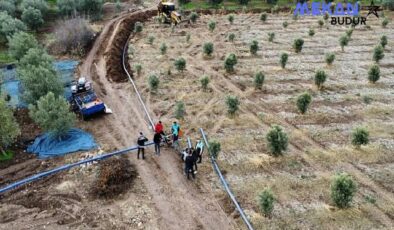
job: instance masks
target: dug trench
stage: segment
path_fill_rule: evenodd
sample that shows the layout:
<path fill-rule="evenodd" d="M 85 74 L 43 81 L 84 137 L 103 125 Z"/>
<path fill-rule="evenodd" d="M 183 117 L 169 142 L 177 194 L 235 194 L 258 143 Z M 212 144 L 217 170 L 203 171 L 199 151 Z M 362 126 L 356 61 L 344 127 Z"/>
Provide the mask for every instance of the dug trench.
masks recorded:
<path fill-rule="evenodd" d="M 158 13 L 154 10 L 150 9 L 123 15 L 111 21 L 105 26 L 84 63 L 80 67 L 80 74 L 91 77 L 97 93 L 112 110 L 113 114 L 83 124 L 84 128 L 93 133 L 100 144 L 116 149 L 120 149 L 130 146 L 135 145 L 138 134 L 141 131 L 147 134 L 148 138 L 152 139 L 151 131 L 139 102 L 133 89 L 130 84 L 125 82 L 125 75 L 121 65 L 122 49 L 127 41 L 135 22 L 144 20 Z M 195 181 L 187 181 L 182 171 L 182 165 L 176 153 L 171 149 L 164 148 L 160 157 L 155 157 L 151 149 L 147 149 L 147 160 L 137 160 L 134 152 L 127 155 L 134 164 L 153 203 L 155 211 L 153 215 L 161 229 L 239 229 L 235 220 L 227 215 L 219 203 L 213 192 L 206 175 L 198 175 Z M 210 167 L 209 162 L 205 161 L 205 167 Z"/>

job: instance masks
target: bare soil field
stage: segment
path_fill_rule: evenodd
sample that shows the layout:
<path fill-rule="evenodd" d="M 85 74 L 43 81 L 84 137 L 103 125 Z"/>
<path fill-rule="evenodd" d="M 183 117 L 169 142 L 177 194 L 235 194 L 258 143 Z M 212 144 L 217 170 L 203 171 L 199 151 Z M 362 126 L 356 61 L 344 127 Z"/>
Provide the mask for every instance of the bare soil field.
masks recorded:
<path fill-rule="evenodd" d="M 168 126 L 174 121 L 175 102 L 184 101 L 186 108 L 186 116 L 180 123 L 186 135 L 196 139 L 200 138 L 198 127 L 204 128 L 210 138 L 220 140 L 222 147 L 218 162 L 226 173 L 226 178 L 257 229 L 392 229 L 394 225 L 393 169 L 394 165 L 394 79 L 394 23 L 389 24 L 387 28 L 382 28 L 378 19 L 371 17 L 367 20 L 370 28 L 363 26 L 355 28 L 350 42 L 343 53 L 339 45 L 339 38 L 349 28 L 344 26 L 326 26 L 318 28 L 318 17 L 301 17 L 295 21 L 288 15 L 268 15 L 267 23 L 260 22 L 258 14 L 236 14 L 234 24 L 230 25 L 226 15 L 201 15 L 196 24 L 178 26 L 172 31 L 169 26 L 159 24 L 153 18 L 145 23 L 143 32 L 133 36 L 130 42 L 130 66 L 141 63 L 142 73 L 134 76 L 150 110 Z M 330 179 L 338 172 L 347 172 L 357 181 L 358 191 L 350 208 L 342 210 L 334 208 L 330 199 Z M 265 136 L 272 124 L 280 124 L 289 136 L 289 147 L 284 156 L 275 158 L 268 153 Z M 369 84 L 367 77 L 368 68 L 373 64 L 372 57 L 373 49 L 384 33 L 390 42 L 385 49 L 385 56 L 380 63 L 381 79 L 375 84 Z M 268 187 L 272 189 L 276 199 L 273 218 L 266 218 L 260 214 L 257 200 L 259 192 Z M 367 127 L 371 137 L 370 144 L 356 150 L 350 143 L 350 133 L 357 126 Z M 295 98 L 306 90 L 314 96 L 309 112 L 302 116 L 296 109 Z M 240 110 L 235 117 L 228 117 L 225 102 L 226 95 L 237 95 L 241 100 Z M 329 76 L 322 91 L 317 90 L 313 79 L 316 69 L 324 69 Z M 229 74 L 224 71 L 224 59 L 230 53 L 235 53 L 239 59 L 234 73 Z M 213 178 L 211 185 L 219 195 L 220 186 L 209 165 L 205 164 L 198 174 Z M 257 71 L 264 71 L 265 81 L 262 90 L 254 90 L 253 77 Z M 158 93 L 149 93 L 148 77 L 152 74 L 158 75 L 160 82 Z M 292 48 L 292 42 L 299 37 L 306 41 L 301 53 L 296 54 Z M 204 42 L 211 42 L 215 45 L 212 57 L 204 57 L 202 50 Z M 180 57 L 186 58 L 186 71 L 178 72 L 174 67 L 174 61 Z M 205 75 L 211 79 L 207 93 L 201 89 L 199 78 Z M 332 66 L 326 66 L 324 54 L 333 51 L 337 56 Z M 259 41 L 260 49 L 255 56 L 250 54 L 249 45 L 253 39 Z M 279 57 L 282 52 L 290 54 L 286 69 L 280 68 Z M 210 33 L 207 25 L 212 19 L 217 23 L 215 31 Z M 161 55 L 159 46 L 165 42 L 168 47 L 166 55 Z M 232 207 L 224 200 L 221 204 L 223 208 L 231 213 Z M 268 41 L 268 32 L 275 32 L 274 43 Z M 235 33 L 235 42 L 230 42 L 226 37 L 231 33 Z M 314 28 L 316 33 L 313 37 L 308 36 L 308 28 Z M 148 36 L 155 36 L 153 44 L 148 44 Z M 290 24 L 285 30 L 282 25 L 285 20 Z M 190 42 L 185 40 L 190 33 Z"/>

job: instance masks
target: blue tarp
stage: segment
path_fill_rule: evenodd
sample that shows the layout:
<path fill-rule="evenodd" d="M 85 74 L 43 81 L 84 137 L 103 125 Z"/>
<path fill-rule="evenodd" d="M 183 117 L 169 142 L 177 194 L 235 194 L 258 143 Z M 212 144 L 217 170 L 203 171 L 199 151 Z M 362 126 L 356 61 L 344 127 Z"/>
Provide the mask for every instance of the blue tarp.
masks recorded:
<path fill-rule="evenodd" d="M 84 131 L 79 129 L 73 128 L 65 136 L 60 139 L 51 135 L 48 133 L 39 136 L 35 139 L 34 143 L 27 148 L 28 152 L 37 154 L 39 158 L 44 158 L 64 155 L 68 153 L 79 151 L 84 151 L 92 149 L 97 148 L 97 145 L 92 135 Z"/>
<path fill-rule="evenodd" d="M 17 78 L 15 68 L 2 68 L 0 70 L 3 74 L 0 74 L 4 79 L 0 79 L 1 86 L 1 91 L 6 94 L 10 95 L 11 99 L 8 104 L 13 107 L 28 107 L 21 99 L 22 89 L 20 82 Z M 64 94 L 65 98 L 69 98 L 71 95 L 71 91 L 70 87 L 72 80 L 73 82 L 74 77 L 73 77 L 75 69 L 79 62 L 72 60 L 62 60 L 54 62 L 54 67 L 64 85 L 64 89 L 65 93 Z"/>

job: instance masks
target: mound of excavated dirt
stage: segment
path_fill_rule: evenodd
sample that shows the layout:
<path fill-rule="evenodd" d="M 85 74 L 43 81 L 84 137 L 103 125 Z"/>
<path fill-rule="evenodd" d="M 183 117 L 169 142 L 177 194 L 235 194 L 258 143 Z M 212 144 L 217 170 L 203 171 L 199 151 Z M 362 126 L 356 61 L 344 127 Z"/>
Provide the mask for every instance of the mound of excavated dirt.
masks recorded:
<path fill-rule="evenodd" d="M 157 14 L 157 10 L 148 10 L 144 11 L 140 11 L 132 13 L 119 22 L 114 26 L 114 30 L 116 30 L 116 32 L 113 36 L 112 40 L 110 40 L 105 53 L 106 66 L 107 72 L 107 77 L 111 80 L 117 82 L 123 82 L 127 80 L 127 76 L 124 72 L 122 62 L 123 49 L 134 27 L 134 24 L 139 21 L 142 22 L 153 16 Z M 129 69 L 129 66 L 126 67 Z"/>
<path fill-rule="evenodd" d="M 137 174 L 136 170 L 127 157 L 117 157 L 115 158 L 111 158 L 101 163 L 97 180 L 93 183 L 91 192 L 93 197 L 97 197 L 112 198 L 124 192 L 129 189 L 133 182 Z"/>

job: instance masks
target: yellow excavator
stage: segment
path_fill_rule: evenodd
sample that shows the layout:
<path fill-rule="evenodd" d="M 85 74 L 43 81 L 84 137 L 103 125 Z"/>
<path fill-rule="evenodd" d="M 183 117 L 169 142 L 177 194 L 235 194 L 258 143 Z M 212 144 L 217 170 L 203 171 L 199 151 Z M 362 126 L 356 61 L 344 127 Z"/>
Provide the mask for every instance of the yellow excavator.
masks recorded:
<path fill-rule="evenodd" d="M 169 23 L 173 25 L 176 25 L 185 21 L 182 21 L 182 19 L 181 14 L 176 11 L 175 7 L 175 3 L 170 1 L 165 0 L 161 0 L 159 4 L 158 5 L 158 15 L 161 23 Z M 187 21 L 189 20 L 184 20 Z"/>

